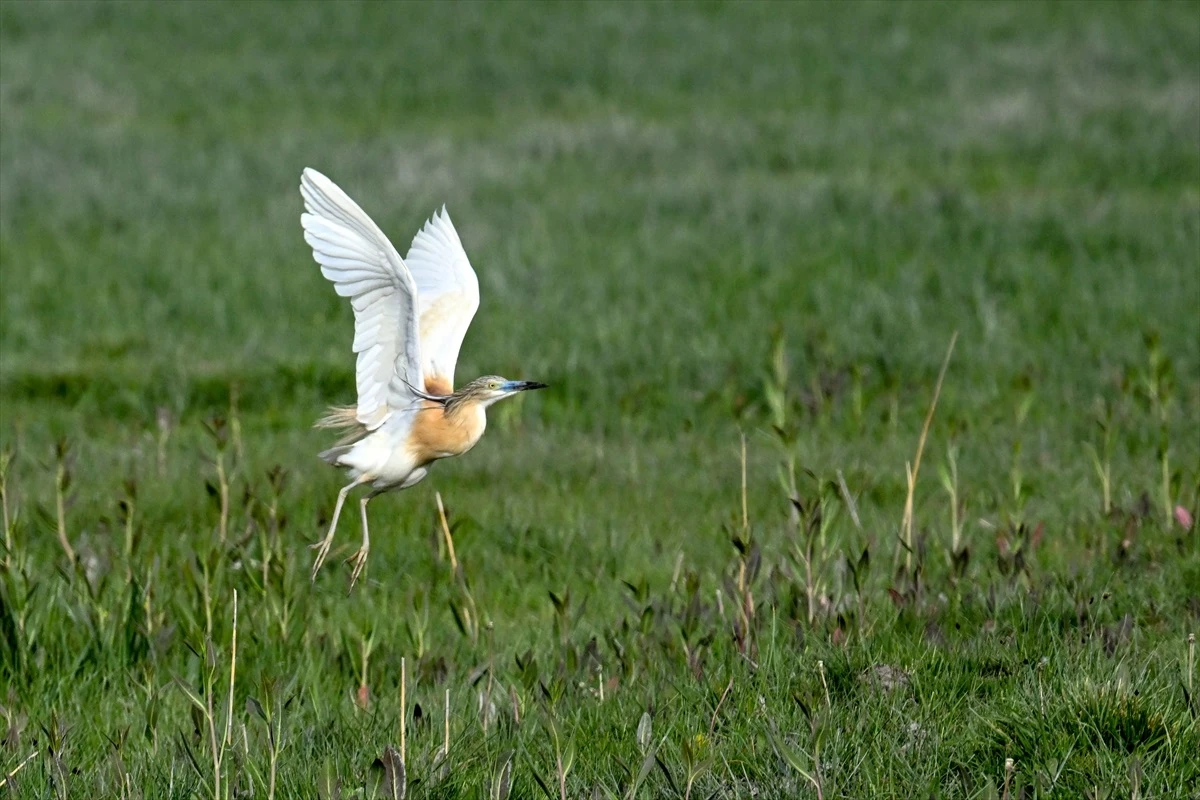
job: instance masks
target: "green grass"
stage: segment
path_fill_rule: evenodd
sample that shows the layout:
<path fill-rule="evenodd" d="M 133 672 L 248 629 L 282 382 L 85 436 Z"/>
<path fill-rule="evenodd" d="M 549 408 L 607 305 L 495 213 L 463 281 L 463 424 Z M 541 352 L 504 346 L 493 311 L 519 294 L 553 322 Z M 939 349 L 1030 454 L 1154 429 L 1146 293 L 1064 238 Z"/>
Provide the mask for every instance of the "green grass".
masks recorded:
<path fill-rule="evenodd" d="M 266 797 L 274 762 L 277 797 L 385 797 L 378 758 L 401 742 L 400 667 L 405 663 L 407 796 L 500 796 L 504 774 L 512 797 L 1195 797 L 1200 791 L 1200 706 L 1186 638 L 1200 627 L 1200 529 L 1175 518 L 1200 513 L 1200 7 L 1195 4 L 86 4 L 5 2 L 0 7 L 0 435 L 6 519 L 0 587 L 0 797 L 213 797 Z M 493 409 L 489 433 L 470 455 L 439 465 L 420 487 L 375 500 L 368 577 L 348 596 L 340 557 L 309 585 L 310 559 L 343 478 L 314 458 L 330 439 L 309 426 L 326 404 L 352 401 L 351 314 L 313 265 L 299 229 L 301 167 L 322 169 L 359 201 L 401 248 L 433 209 L 447 202 L 479 275 L 483 299 L 457 372 L 545 380 L 552 388 Z M 912 551 L 899 543 L 911 462 L 948 343 L 959 333 L 916 479 Z M 445 498 L 461 567 L 451 572 L 433 493 Z M 348 514 L 333 555 L 350 555 L 359 532 Z"/>

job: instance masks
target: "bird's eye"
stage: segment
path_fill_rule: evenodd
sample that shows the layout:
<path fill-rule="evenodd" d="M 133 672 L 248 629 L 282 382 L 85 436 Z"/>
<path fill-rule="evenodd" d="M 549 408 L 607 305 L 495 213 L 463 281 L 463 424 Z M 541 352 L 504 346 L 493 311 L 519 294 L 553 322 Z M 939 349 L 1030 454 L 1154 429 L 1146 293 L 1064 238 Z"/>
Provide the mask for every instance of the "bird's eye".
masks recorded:
<path fill-rule="evenodd" d="M 499 381 L 492 381 L 488 383 L 491 390 L 498 390 L 501 385 Z"/>

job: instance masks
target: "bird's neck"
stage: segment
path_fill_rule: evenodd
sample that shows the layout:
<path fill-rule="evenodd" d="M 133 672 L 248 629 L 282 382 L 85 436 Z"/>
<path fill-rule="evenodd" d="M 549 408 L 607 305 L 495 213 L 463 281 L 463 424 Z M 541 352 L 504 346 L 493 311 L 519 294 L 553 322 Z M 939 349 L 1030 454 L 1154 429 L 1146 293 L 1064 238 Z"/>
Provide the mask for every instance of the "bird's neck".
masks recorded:
<path fill-rule="evenodd" d="M 472 448 L 482 435 L 486 427 L 486 416 L 480 403 L 469 400 L 456 405 L 452 405 L 427 401 L 426 412 L 418 415 L 410 434 L 409 447 L 418 464 L 425 464 L 432 460 L 463 454 Z"/>
<path fill-rule="evenodd" d="M 477 397 L 465 394 L 456 393 L 450 395 L 443 405 L 443 413 L 448 421 L 457 422 L 475 418 L 484 415 L 484 407 Z"/>
<path fill-rule="evenodd" d="M 446 417 L 453 417 L 465 413 L 473 417 L 478 412 L 482 412 L 486 407 L 479 394 L 468 385 L 449 394 L 443 402 Z"/>

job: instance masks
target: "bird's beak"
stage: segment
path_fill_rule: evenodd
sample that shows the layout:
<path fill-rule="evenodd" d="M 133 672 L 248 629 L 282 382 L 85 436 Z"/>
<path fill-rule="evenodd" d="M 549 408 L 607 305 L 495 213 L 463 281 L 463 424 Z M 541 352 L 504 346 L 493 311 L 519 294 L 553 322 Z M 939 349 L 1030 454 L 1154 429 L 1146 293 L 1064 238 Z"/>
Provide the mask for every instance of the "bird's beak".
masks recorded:
<path fill-rule="evenodd" d="M 508 392 L 516 392 L 546 388 L 547 384 L 530 381 L 509 381 L 505 387 Z"/>

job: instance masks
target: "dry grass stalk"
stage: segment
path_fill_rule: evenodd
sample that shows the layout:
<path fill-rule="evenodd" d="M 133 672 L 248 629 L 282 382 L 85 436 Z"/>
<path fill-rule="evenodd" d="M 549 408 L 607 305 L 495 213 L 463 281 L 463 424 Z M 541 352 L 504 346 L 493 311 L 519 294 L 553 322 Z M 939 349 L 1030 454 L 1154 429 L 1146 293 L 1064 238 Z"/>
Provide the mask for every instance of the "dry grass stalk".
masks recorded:
<path fill-rule="evenodd" d="M 708 734 L 708 738 L 711 740 L 713 736 L 720 709 L 731 690 L 735 679 L 731 677 L 716 706 L 710 721 L 710 726 Z"/>
<path fill-rule="evenodd" d="M 231 435 L 234 447 L 235 466 L 245 465 L 239 409 L 239 389 L 237 383 L 230 385 L 229 406 Z"/>
<path fill-rule="evenodd" d="M 65 443 L 59 443 L 55 482 L 55 488 L 57 535 L 61 545 L 70 563 L 74 565 L 77 559 L 77 555 L 68 538 L 65 519 L 65 511 L 66 493 L 70 483 L 70 475 L 66 465 L 67 457 Z"/>
<path fill-rule="evenodd" d="M 238 596 L 237 589 L 233 589 L 232 627 L 231 642 L 231 661 L 226 723 L 224 740 L 226 747 L 230 746 L 233 716 L 234 690 L 236 671 L 237 649 L 238 609 Z"/>
<path fill-rule="evenodd" d="M 457 572 L 458 564 L 456 556 L 452 537 L 440 492 L 435 492 L 435 497 L 442 529 L 446 543 L 452 569 L 452 572 Z"/>
<path fill-rule="evenodd" d="M 852 520 L 857 530 L 861 533 L 863 530 L 856 504 L 847 484 L 842 470 L 838 469 L 836 473 L 838 480 L 839 490 L 850 514 Z"/>
<path fill-rule="evenodd" d="M 444 722 L 444 739 L 441 753 L 443 759 L 448 758 L 450 734 L 450 691 L 447 687 L 445 691 Z"/>
<path fill-rule="evenodd" d="M 216 458 L 216 469 L 217 475 L 220 507 L 219 518 L 219 540 L 220 544 L 223 548 L 227 540 L 230 504 L 230 490 L 224 463 L 224 452 L 218 451 Z"/>
<path fill-rule="evenodd" d="M 911 465 L 906 464 L 907 492 L 901 529 L 901 537 L 906 549 L 905 563 L 907 571 L 911 572 L 913 548 L 913 512 L 915 488 L 924 448 L 948 366 L 958 335 L 956 330 L 952 336 L 940 370 L 932 400 L 926 416 L 918 442 L 915 458 Z"/>
<path fill-rule="evenodd" d="M 743 536 L 746 537 L 749 533 L 748 510 L 747 487 L 747 455 L 746 440 L 744 432 L 740 432 L 741 458 L 741 498 L 742 520 L 742 528 Z"/>
<path fill-rule="evenodd" d="M 28 763 L 38 755 L 40 751 L 35 750 L 17 765 L 2 779 L 0 779 L 0 788 L 4 788 L 12 778 L 14 778 L 25 766 Z"/>
<path fill-rule="evenodd" d="M 400 754 L 402 762 L 406 762 L 406 718 L 407 714 L 406 695 L 406 660 L 402 655 L 401 662 L 400 703 Z"/>
<path fill-rule="evenodd" d="M 1196 638 L 1194 633 L 1189 633 L 1187 640 L 1188 649 L 1187 662 L 1187 684 L 1189 697 L 1194 698 L 1194 693 L 1193 678 L 1195 666 L 1195 660 Z"/>
<path fill-rule="evenodd" d="M 12 450 L 6 448 L 0 455 L 0 509 L 2 513 L 3 531 L 5 548 L 4 559 L 4 565 L 8 567 L 14 545 L 12 536 L 13 530 L 13 521 L 10 514 L 9 498 L 7 488 L 7 481 L 8 471 L 14 458 Z"/>

